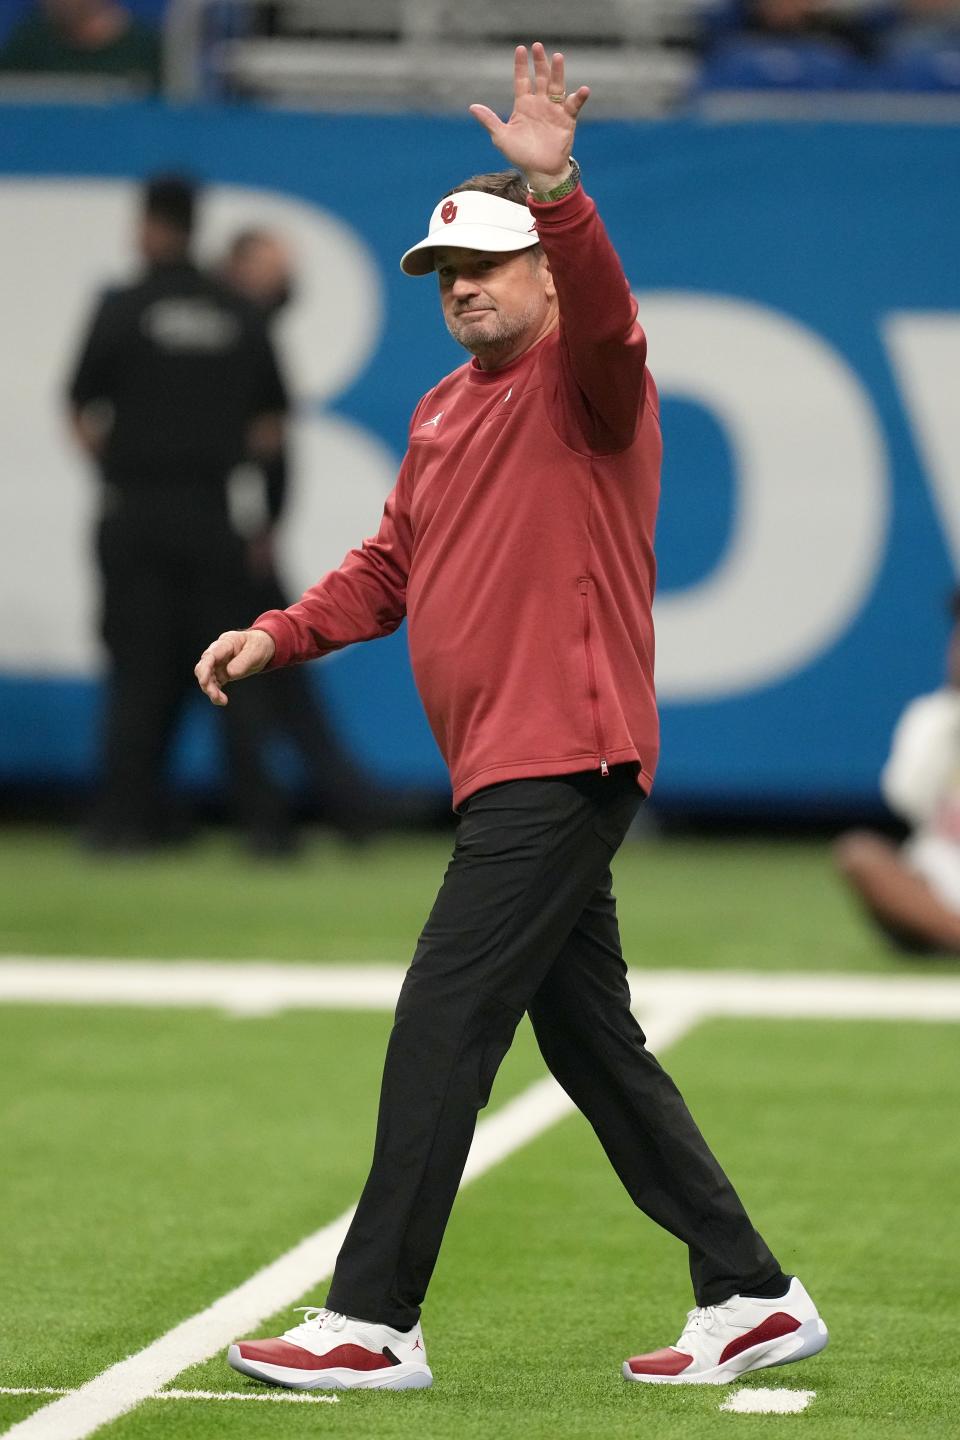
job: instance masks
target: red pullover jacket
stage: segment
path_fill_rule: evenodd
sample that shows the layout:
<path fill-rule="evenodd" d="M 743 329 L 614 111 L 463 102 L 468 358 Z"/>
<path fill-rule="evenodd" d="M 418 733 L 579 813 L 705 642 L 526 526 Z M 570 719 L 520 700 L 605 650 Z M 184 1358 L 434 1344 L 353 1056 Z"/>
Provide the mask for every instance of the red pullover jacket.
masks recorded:
<path fill-rule="evenodd" d="M 474 791 L 497 782 L 637 763 L 639 784 L 648 791 L 659 755 L 651 605 L 656 577 L 653 545 L 661 454 L 657 393 L 646 367 L 646 343 L 625 276 L 592 201 L 579 189 L 555 203 L 530 203 L 559 297 L 560 327 L 501 370 L 483 371 L 474 359 L 447 376 L 421 400 L 411 420 L 408 449 L 377 533 L 287 610 L 266 612 L 253 623 L 276 641 L 271 669 L 394 632 L 406 614 L 412 671 L 431 727 L 452 776 L 455 809 Z"/>

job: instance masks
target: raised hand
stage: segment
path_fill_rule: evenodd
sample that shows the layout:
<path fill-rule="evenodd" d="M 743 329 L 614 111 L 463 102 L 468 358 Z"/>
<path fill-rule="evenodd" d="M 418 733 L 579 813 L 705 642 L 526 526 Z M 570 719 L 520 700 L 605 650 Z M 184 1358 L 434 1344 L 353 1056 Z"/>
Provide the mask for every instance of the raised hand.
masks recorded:
<path fill-rule="evenodd" d="M 489 108 L 480 104 L 470 105 L 470 111 L 486 129 L 507 160 L 525 174 L 528 183 L 534 190 L 545 191 L 552 189 L 567 177 L 577 118 L 590 93 L 585 85 L 568 96 L 565 91 L 564 56 L 556 52 L 548 62 L 544 46 L 537 41 L 532 47 L 533 76 L 531 80 L 527 48 L 518 45 L 514 59 L 514 106 L 509 120 L 505 123 Z"/>
<path fill-rule="evenodd" d="M 204 650 L 194 670 L 200 688 L 215 705 L 224 706 L 229 703 L 224 687 L 229 683 L 257 673 L 265 668 L 275 653 L 275 642 L 265 630 L 250 629 L 243 631 L 227 631 Z"/>

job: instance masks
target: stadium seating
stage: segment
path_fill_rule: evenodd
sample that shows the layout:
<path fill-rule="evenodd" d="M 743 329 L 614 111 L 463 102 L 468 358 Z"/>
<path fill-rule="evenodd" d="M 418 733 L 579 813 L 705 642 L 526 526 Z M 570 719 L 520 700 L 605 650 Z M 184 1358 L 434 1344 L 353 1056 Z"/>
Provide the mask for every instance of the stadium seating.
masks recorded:
<path fill-rule="evenodd" d="M 4 0 L 0 7 L 0 46 L 4 43 L 7 37 L 19 22 L 36 7 L 36 0 Z M 169 0 L 123 0 L 126 9 L 138 18 L 149 24 L 160 25 L 163 21 Z"/>
<path fill-rule="evenodd" d="M 463 101 L 456 63 L 469 46 L 472 79 L 495 99 L 502 82 L 502 48 L 518 39 L 516 0 L 488 0 L 476 6 L 457 0 L 181 0 L 123 0 L 135 16 L 165 28 L 168 88 L 173 98 L 275 100 L 301 107 L 449 110 Z M 837 0 L 831 8 L 874 37 L 877 59 L 867 60 L 831 40 L 776 38 L 742 33 L 740 0 L 556 0 L 527 0 L 523 14 L 524 32 L 565 50 L 572 68 L 592 76 L 595 115 L 647 116 L 673 112 L 698 95 L 748 94 L 760 98 L 784 91 L 796 97 L 852 92 L 909 92 L 944 96 L 960 92 L 960 40 L 898 46 L 896 38 L 900 10 L 895 0 Z M 5 0 L 0 9 L 0 42 L 32 7 L 36 0 Z"/>
<path fill-rule="evenodd" d="M 783 41 L 751 36 L 734 36 L 718 43 L 705 60 L 701 76 L 701 88 L 758 90 L 771 89 L 834 90 L 855 88 L 862 82 L 864 64 L 836 45 L 816 40 Z"/>

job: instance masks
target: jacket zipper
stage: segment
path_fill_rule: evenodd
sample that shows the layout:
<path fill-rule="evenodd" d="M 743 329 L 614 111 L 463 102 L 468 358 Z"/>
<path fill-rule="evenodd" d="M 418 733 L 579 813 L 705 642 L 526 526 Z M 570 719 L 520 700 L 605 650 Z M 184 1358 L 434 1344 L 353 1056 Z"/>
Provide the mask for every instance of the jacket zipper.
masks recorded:
<path fill-rule="evenodd" d="M 609 776 L 608 762 L 605 756 L 605 747 L 599 708 L 599 701 L 591 639 L 589 596 L 590 577 L 582 576 L 578 578 L 578 588 L 581 601 L 584 646 L 589 690 L 594 723 L 595 741 L 600 761 L 599 765 L 601 776 L 605 778 Z"/>

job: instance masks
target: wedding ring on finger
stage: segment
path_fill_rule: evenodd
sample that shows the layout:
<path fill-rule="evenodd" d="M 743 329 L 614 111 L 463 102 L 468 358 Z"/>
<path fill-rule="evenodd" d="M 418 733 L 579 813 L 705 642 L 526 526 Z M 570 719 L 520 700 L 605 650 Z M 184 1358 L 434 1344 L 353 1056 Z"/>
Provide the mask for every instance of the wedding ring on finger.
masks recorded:
<path fill-rule="evenodd" d="M 559 95 L 547 93 L 547 99 L 553 103 L 562 104 L 565 102 L 566 96 L 565 92 Z"/>

